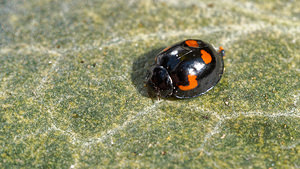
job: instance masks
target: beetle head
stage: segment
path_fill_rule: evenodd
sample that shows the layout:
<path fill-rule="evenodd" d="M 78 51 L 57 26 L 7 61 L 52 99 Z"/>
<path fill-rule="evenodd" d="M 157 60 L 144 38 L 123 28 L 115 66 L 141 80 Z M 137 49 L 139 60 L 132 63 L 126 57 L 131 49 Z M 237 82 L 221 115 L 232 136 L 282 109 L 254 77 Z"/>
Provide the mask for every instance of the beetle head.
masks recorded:
<path fill-rule="evenodd" d="M 156 65 L 154 65 L 148 72 L 146 85 L 148 89 L 148 93 L 150 97 L 158 96 L 167 97 L 172 95 L 173 87 L 172 79 L 171 78 L 168 72 L 164 67 Z"/>

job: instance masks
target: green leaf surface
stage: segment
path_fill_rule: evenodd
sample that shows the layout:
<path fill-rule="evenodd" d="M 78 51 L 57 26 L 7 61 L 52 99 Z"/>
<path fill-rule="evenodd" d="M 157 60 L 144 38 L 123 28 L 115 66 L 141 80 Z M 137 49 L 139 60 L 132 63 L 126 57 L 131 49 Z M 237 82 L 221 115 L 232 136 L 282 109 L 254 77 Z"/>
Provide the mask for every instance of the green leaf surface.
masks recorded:
<path fill-rule="evenodd" d="M 161 0 L 129 1 L 107 0 L 70 1 L 44 0 L 38 1 L 0 0 L 0 168 L 300 168 L 300 105 L 299 101 L 300 77 L 300 1 L 280 1 L 276 0 L 260 1 L 231 0 L 225 1 L 177 0 L 171 1 Z M 216 47 L 222 46 L 226 49 L 225 72 L 218 85 L 206 94 L 196 98 L 183 100 L 167 99 L 158 100 L 149 98 L 144 83 L 147 69 L 153 64 L 155 55 L 163 48 L 188 38 L 201 39 L 212 44 Z"/>

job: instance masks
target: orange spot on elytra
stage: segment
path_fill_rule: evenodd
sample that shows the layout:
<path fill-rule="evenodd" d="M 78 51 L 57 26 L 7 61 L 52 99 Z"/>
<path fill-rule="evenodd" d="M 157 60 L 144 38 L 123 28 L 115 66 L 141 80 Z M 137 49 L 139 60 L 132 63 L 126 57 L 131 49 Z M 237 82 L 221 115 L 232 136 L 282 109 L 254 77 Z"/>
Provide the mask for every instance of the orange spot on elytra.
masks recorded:
<path fill-rule="evenodd" d="M 210 63 L 212 60 L 212 59 L 211 55 L 204 50 L 201 50 L 201 55 L 202 53 L 201 57 L 205 63 L 206 64 Z"/>
<path fill-rule="evenodd" d="M 163 50 L 163 51 L 167 51 L 170 47 L 170 46 L 164 49 Z"/>
<path fill-rule="evenodd" d="M 196 40 L 188 40 L 184 42 L 186 43 L 186 44 L 191 47 L 199 47 L 199 45 Z"/>
<path fill-rule="evenodd" d="M 189 86 L 188 84 L 188 86 L 184 86 L 180 85 L 178 86 L 179 88 L 180 89 L 184 91 L 193 89 L 197 87 L 198 85 L 198 83 L 196 79 L 198 77 L 195 75 L 188 75 Z"/>

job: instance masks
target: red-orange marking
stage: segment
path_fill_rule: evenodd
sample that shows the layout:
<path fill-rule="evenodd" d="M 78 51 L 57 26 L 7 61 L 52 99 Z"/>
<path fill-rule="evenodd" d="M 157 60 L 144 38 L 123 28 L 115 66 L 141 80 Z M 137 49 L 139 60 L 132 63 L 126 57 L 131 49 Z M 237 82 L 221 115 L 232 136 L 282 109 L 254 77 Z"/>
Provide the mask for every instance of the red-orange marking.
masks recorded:
<path fill-rule="evenodd" d="M 206 64 L 210 63 L 212 60 L 212 59 L 211 55 L 204 50 L 201 50 L 201 55 L 202 53 L 201 57 L 205 63 Z"/>
<path fill-rule="evenodd" d="M 167 51 L 170 47 L 170 46 L 164 49 L 163 50 L 163 51 Z"/>
<path fill-rule="evenodd" d="M 188 40 L 184 42 L 186 43 L 186 44 L 191 47 L 199 47 L 199 45 L 196 40 Z"/>
<path fill-rule="evenodd" d="M 219 52 L 220 52 L 225 49 L 221 46 L 219 48 Z"/>
<path fill-rule="evenodd" d="M 184 86 L 180 85 L 178 86 L 179 88 L 180 89 L 184 91 L 190 90 L 196 88 L 198 85 L 198 83 L 196 79 L 198 77 L 195 75 L 188 75 L 189 86 L 188 84 L 188 86 Z"/>

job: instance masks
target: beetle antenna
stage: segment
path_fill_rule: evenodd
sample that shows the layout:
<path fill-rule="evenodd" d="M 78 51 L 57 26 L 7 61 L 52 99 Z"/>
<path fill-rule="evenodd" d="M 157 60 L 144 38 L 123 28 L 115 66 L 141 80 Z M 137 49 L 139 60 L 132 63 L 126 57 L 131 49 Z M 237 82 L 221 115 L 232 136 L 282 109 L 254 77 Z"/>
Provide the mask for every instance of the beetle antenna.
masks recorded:
<path fill-rule="evenodd" d="M 160 96 L 161 96 L 160 90 L 157 90 L 157 97 L 159 102 L 161 98 Z"/>
<path fill-rule="evenodd" d="M 157 97 L 159 102 L 161 99 L 159 94 Z"/>

